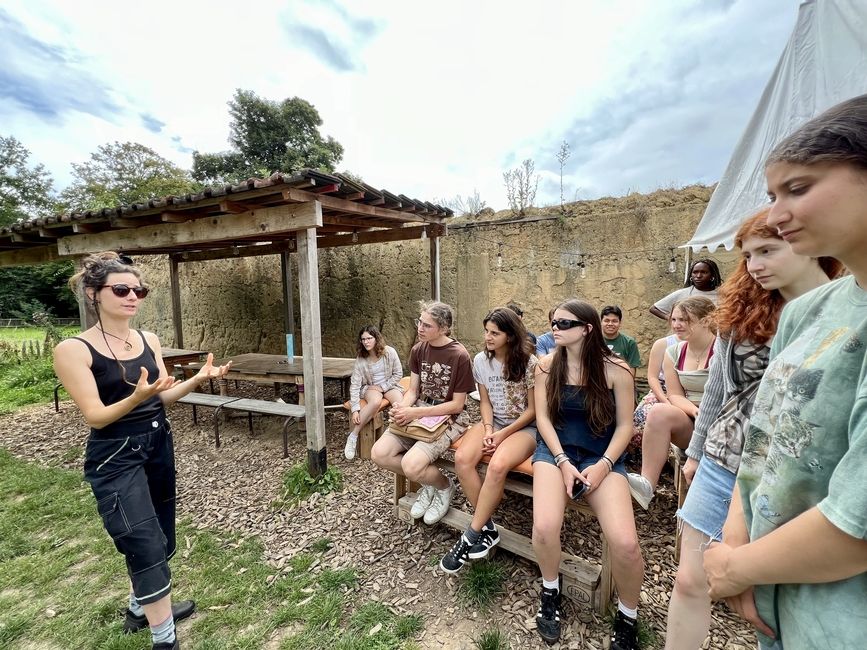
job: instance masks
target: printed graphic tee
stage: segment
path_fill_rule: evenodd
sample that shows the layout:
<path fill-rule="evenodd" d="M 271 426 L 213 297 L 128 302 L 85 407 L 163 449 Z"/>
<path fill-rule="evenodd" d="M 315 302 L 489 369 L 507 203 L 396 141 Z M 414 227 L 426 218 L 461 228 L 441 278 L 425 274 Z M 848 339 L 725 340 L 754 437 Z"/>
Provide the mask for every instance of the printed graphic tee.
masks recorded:
<path fill-rule="evenodd" d="M 528 403 L 528 390 L 534 387 L 535 380 L 534 371 L 537 360 L 532 354 L 523 378 L 517 382 L 506 381 L 504 377 L 504 365 L 495 358 L 488 359 L 485 352 L 480 352 L 475 357 L 473 363 L 473 373 L 476 383 L 485 386 L 493 408 L 493 419 L 500 429 L 512 423 L 526 411 Z"/>
<path fill-rule="evenodd" d="M 453 340 L 444 346 L 436 347 L 426 342 L 417 343 L 412 349 L 410 356 L 410 370 L 420 377 L 419 397 L 427 400 L 450 401 L 455 393 L 469 393 L 475 390 L 469 354 L 461 343 Z"/>

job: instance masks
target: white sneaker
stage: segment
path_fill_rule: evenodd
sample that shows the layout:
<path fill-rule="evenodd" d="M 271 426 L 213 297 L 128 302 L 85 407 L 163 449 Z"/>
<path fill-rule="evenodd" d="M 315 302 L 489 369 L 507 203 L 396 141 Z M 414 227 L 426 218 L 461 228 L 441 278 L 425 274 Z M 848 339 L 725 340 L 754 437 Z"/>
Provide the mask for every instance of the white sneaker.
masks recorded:
<path fill-rule="evenodd" d="M 455 487 L 454 483 L 450 479 L 448 487 L 442 490 L 435 490 L 430 506 L 424 514 L 424 523 L 430 525 L 436 523 L 442 519 L 448 511 L 450 507 L 450 503 Z"/>
<path fill-rule="evenodd" d="M 430 506 L 435 493 L 437 490 L 432 486 L 422 485 L 417 494 L 416 500 L 411 508 L 410 513 L 413 519 L 421 518 L 426 512 Z"/>
<path fill-rule="evenodd" d="M 628 473 L 627 478 L 631 494 L 637 503 L 645 510 L 647 510 L 650 502 L 654 496 L 654 490 L 646 478 L 639 474 L 633 473 Z"/>
<path fill-rule="evenodd" d="M 345 458 L 348 460 L 353 460 L 356 456 L 356 452 L 358 440 L 358 435 L 349 433 L 347 439 L 344 451 Z"/>

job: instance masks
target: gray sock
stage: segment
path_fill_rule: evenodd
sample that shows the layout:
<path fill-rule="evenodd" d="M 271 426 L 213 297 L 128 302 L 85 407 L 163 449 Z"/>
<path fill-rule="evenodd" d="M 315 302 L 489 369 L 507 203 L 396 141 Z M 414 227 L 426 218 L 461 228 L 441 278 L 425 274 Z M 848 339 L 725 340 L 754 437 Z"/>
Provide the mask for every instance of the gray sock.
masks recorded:
<path fill-rule="evenodd" d="M 165 621 L 155 626 L 151 626 L 150 629 L 152 636 L 152 642 L 154 645 L 162 643 L 165 644 L 174 642 L 175 638 L 175 623 L 172 615 L 169 615 Z"/>
<path fill-rule="evenodd" d="M 138 602 L 134 594 L 135 593 L 130 592 L 129 597 L 129 602 L 128 607 L 131 613 L 135 616 L 139 617 L 144 616 L 144 611 L 142 607 Z"/>
<path fill-rule="evenodd" d="M 472 527 L 468 527 L 464 533 L 464 536 L 471 545 L 472 545 L 478 542 L 481 535 L 480 531 L 475 531 Z"/>

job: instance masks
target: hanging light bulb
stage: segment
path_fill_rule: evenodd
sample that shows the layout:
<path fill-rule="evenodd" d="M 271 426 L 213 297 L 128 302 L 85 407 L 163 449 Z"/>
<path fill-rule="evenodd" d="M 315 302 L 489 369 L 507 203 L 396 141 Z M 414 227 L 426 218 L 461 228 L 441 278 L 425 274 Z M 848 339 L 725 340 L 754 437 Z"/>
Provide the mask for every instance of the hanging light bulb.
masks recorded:
<path fill-rule="evenodd" d="M 580 264 L 580 276 L 582 279 L 586 278 L 586 266 L 582 259 L 582 261 Z"/>
<path fill-rule="evenodd" d="M 675 273 L 677 269 L 676 265 L 676 261 L 674 252 L 674 248 L 673 250 L 671 251 L 672 255 L 668 265 L 668 272 L 671 273 Z"/>
<path fill-rule="evenodd" d="M 428 238 L 426 230 L 426 228 L 423 228 L 420 238 L 421 240 L 425 240 Z"/>
<path fill-rule="evenodd" d="M 351 240 L 353 243 L 357 243 L 358 241 L 358 233 L 355 229 L 352 233 Z"/>
<path fill-rule="evenodd" d="M 502 244 L 499 244 L 499 246 L 497 256 L 497 268 L 501 270 L 503 262 L 502 251 Z"/>

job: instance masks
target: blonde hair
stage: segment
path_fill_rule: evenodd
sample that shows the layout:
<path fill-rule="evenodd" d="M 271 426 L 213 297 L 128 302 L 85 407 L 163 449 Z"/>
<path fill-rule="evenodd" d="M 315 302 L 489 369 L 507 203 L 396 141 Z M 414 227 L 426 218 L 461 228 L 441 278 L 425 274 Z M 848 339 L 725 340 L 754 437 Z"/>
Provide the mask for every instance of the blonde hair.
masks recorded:
<path fill-rule="evenodd" d="M 445 303 L 434 301 L 419 301 L 420 312 L 428 313 L 438 326 L 445 331 L 445 336 L 450 336 L 454 318 L 452 307 Z"/>

